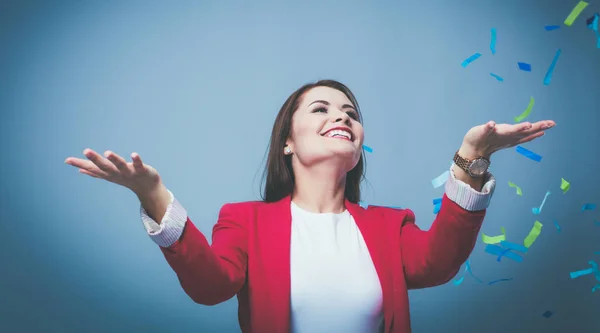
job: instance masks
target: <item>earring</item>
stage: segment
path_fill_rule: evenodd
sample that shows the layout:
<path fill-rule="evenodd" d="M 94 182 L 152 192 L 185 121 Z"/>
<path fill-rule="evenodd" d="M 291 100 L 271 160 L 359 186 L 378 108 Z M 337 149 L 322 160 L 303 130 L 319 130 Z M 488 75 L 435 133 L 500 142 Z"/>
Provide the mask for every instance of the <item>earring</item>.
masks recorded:
<path fill-rule="evenodd" d="M 285 150 L 285 154 L 289 154 L 287 155 L 291 154 L 291 149 L 290 148 L 286 148 Z"/>

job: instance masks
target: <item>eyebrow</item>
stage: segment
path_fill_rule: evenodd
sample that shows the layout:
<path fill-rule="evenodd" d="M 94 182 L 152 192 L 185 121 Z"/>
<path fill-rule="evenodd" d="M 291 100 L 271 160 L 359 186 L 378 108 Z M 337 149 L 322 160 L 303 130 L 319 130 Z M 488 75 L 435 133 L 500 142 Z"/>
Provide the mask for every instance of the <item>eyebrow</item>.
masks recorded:
<path fill-rule="evenodd" d="M 324 104 L 328 106 L 330 105 L 330 103 L 324 100 L 317 100 L 315 101 L 314 101 L 307 106 L 309 106 L 316 103 L 320 103 Z M 351 108 L 355 111 L 356 111 L 355 107 L 349 104 L 346 104 L 342 105 L 342 108 Z"/>

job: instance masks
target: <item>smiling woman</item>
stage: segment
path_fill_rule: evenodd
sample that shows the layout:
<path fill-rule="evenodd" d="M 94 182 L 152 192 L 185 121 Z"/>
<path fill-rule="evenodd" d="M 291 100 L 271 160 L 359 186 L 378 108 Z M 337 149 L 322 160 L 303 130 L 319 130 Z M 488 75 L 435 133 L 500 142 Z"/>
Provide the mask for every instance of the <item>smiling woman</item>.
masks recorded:
<path fill-rule="evenodd" d="M 495 179 L 487 170 L 492 152 L 539 138 L 555 124 L 552 120 L 511 125 L 491 122 L 471 128 L 455 154 L 439 212 L 429 231 L 423 231 L 415 225 L 415 216 L 411 210 L 371 206 L 365 209 L 358 205 L 365 164 L 362 147 L 364 136 L 362 118 L 356 98 L 346 86 L 332 79 L 305 85 L 290 95 L 279 111 L 273 127 L 267 164 L 263 201 L 229 203 L 222 207 L 212 235 L 212 246 L 193 223 L 182 206 L 162 182 L 158 172 L 133 152 L 131 164 L 111 151 L 104 152 L 106 159 L 90 149 L 83 151 L 89 161 L 70 157 L 65 162 L 78 168 L 82 173 L 130 188 L 140 199 L 142 220 L 150 236 L 154 240 L 177 275 L 184 291 L 198 304 L 213 305 L 237 296 L 239 305 L 239 324 L 244 333 L 322 332 L 365 333 L 405 333 L 411 331 L 407 290 L 441 285 L 453 277 L 471 253 L 495 187 Z"/>

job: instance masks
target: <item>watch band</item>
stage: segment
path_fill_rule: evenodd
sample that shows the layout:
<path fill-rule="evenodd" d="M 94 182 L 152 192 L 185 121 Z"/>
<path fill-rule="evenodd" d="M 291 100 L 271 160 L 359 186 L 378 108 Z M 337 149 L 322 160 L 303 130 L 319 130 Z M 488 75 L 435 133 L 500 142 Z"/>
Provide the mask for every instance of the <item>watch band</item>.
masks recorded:
<path fill-rule="evenodd" d="M 453 160 L 456 165 L 469 174 L 471 174 L 470 170 L 469 169 L 473 161 L 479 159 L 484 159 L 488 164 L 488 168 L 491 163 L 489 159 L 485 157 L 481 156 L 472 160 L 470 160 L 459 155 L 457 150 L 454 156 Z"/>

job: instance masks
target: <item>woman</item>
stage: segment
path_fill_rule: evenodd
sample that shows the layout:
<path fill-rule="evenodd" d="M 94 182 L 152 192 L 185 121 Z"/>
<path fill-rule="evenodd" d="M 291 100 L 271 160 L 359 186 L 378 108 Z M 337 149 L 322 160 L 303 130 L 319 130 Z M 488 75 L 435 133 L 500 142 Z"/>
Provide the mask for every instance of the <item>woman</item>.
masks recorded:
<path fill-rule="evenodd" d="M 132 153 L 132 164 L 108 150 L 103 157 L 89 149 L 83 151 L 88 160 L 70 157 L 65 162 L 78 168 L 81 173 L 130 188 L 140 199 L 142 219 L 150 236 L 159 246 L 187 294 L 198 304 L 215 305 L 237 295 L 239 304 L 239 322 L 243 333 L 320 332 L 410 332 L 407 289 L 430 287 L 445 283 L 455 275 L 472 251 L 495 185 L 495 180 L 487 171 L 490 155 L 495 151 L 533 140 L 555 125 L 553 121 L 497 125 L 492 121 L 469 130 L 455 156 L 439 213 L 429 231 L 422 231 L 415 224 L 415 216 L 411 210 L 371 206 L 365 209 L 358 205 L 364 162 L 362 147 L 364 136 L 358 104 L 352 92 L 344 85 L 336 81 L 324 80 L 301 87 L 287 99 L 276 118 L 270 142 L 263 201 L 224 204 L 214 227 L 211 245 L 188 217 L 186 211 L 165 186 L 156 170 L 142 161 L 139 155 Z"/>

